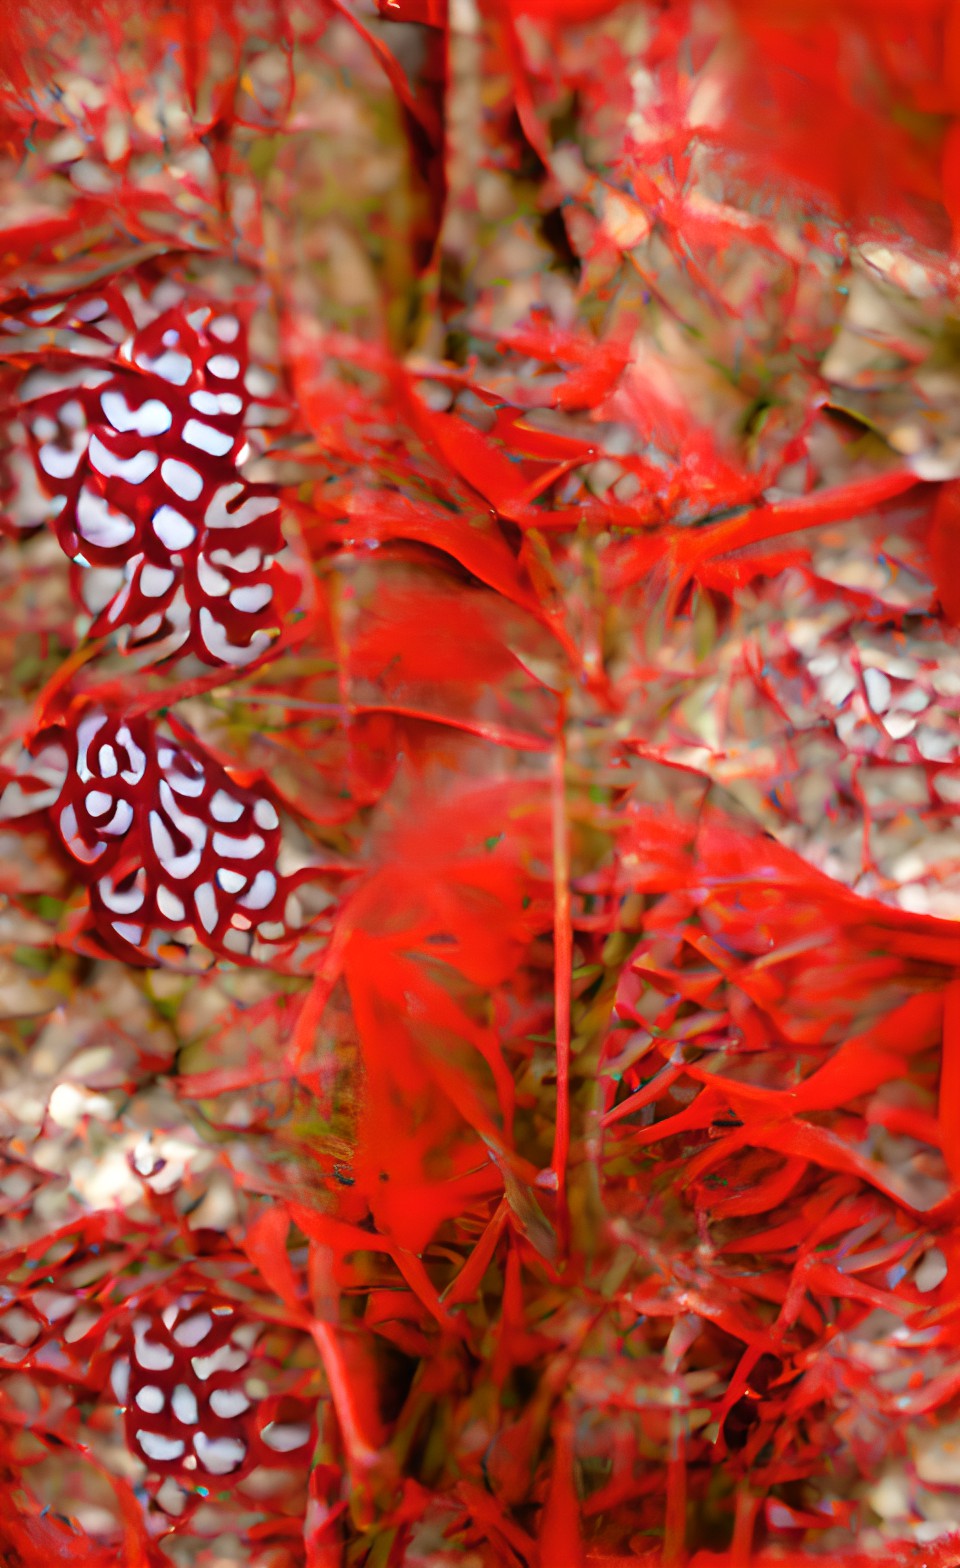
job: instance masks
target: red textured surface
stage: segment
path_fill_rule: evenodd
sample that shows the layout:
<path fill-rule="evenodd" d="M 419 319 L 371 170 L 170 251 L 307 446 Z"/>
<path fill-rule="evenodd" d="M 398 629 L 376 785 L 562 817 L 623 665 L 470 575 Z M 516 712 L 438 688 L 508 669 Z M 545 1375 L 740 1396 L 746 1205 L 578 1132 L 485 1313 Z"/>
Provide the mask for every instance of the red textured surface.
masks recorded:
<path fill-rule="evenodd" d="M 599 3 L 585 0 L 177 7 L 153 18 L 106 1 L 94 13 L 1 7 L 3 183 L 12 205 L 0 253 L 3 523 L 0 1186 L 0 1555 L 12 1561 L 330 1568 L 863 1565 L 953 1568 L 957 1547 L 960 1044 L 960 662 L 954 407 L 957 29 L 951 5 Z"/>
<path fill-rule="evenodd" d="M 279 816 L 267 793 L 245 788 L 185 736 L 164 743 L 149 721 L 91 708 L 72 714 L 69 724 L 43 730 L 40 758 L 62 783 L 56 801 L 43 816 L 70 862 L 72 874 L 89 887 L 91 925 L 111 953 L 130 962 L 150 950 L 155 933 L 193 927 L 210 949 L 246 957 L 259 928 L 266 923 L 284 938 L 283 914 L 287 891 L 276 872 L 281 838 Z M 30 815 L 31 794 L 21 794 L 24 815 Z"/>
<path fill-rule="evenodd" d="M 243 665 L 267 650 L 299 596 L 297 582 L 275 559 L 283 546 L 276 493 L 242 481 L 237 469 L 249 447 L 244 424 L 252 402 L 246 382 L 249 360 L 244 327 L 229 310 L 217 317 L 211 304 L 188 294 L 172 309 L 162 309 L 163 280 L 138 292 L 140 327 L 122 290 L 108 288 L 39 307 L 24 302 L 5 316 L 0 328 L 18 339 L 18 361 L 36 367 L 12 391 L 8 416 L 22 419 L 40 486 L 52 497 L 52 522 L 66 555 L 85 566 L 121 570 L 124 579 L 92 622 L 91 637 L 131 626 L 131 646 L 160 644 L 164 652 L 190 650 L 207 664 Z"/>

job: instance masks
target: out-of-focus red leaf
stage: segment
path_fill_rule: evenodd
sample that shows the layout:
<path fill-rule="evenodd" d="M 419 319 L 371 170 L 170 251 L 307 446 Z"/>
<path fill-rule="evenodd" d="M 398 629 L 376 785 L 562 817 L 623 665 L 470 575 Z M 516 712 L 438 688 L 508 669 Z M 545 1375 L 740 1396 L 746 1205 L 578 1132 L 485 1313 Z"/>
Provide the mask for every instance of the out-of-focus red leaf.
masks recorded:
<path fill-rule="evenodd" d="M 286 1246 L 290 1223 L 287 1213 L 278 1206 L 265 1210 L 252 1225 L 244 1240 L 244 1249 L 268 1285 L 302 1323 L 308 1322 Z"/>
<path fill-rule="evenodd" d="M 944 1155 L 955 1184 L 960 1185 L 960 983 L 954 981 L 946 989 L 944 997 L 942 1060 L 939 1088 L 939 1123 Z"/>
<path fill-rule="evenodd" d="M 954 624 L 960 624 L 960 575 L 957 571 L 957 562 L 960 557 L 960 481 L 951 481 L 942 486 L 934 506 L 930 530 L 929 545 L 934 584 L 944 612 Z"/>
<path fill-rule="evenodd" d="M 586 1562 L 580 1532 L 580 1511 L 573 1480 L 573 1465 L 574 1453 L 570 1417 L 566 1412 L 561 1412 L 553 1427 L 554 1453 L 550 1484 L 541 1516 L 539 1537 L 542 1563 L 556 1564 L 556 1568 L 583 1568 Z"/>
<path fill-rule="evenodd" d="M 819 0 L 803 5 L 787 0 L 770 5 L 756 0 L 733 0 L 743 53 L 723 135 L 751 158 L 754 171 L 788 180 L 833 202 L 840 211 L 869 227 L 881 212 L 893 213 L 908 226 L 917 223 L 921 204 L 943 198 L 940 174 L 942 130 L 920 118 L 925 113 L 956 113 L 954 39 L 945 51 L 943 28 L 950 10 L 944 0 L 921 0 L 906 11 L 899 5 L 867 6 L 860 0 Z M 873 69 L 864 72 L 864 57 Z"/>
<path fill-rule="evenodd" d="M 624 0 L 509 0 L 517 14 L 535 16 L 560 24 L 574 24 L 598 19 L 616 8 Z"/>
<path fill-rule="evenodd" d="M 447 0 L 377 0 L 379 13 L 387 20 L 420 24 L 438 28 L 445 28 L 447 20 Z"/>

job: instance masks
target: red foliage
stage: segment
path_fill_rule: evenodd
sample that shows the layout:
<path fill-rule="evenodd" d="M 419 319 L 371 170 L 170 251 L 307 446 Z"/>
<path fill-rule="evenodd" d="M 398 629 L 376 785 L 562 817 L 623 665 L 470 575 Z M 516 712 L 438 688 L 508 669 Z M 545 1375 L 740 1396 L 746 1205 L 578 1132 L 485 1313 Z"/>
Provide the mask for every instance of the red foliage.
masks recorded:
<path fill-rule="evenodd" d="M 956 219 L 948 123 L 960 110 L 960 41 L 950 0 L 920 0 L 906 8 L 896 3 L 870 4 L 860 0 L 732 0 L 744 47 L 735 111 L 736 139 L 749 155 L 832 200 L 856 221 L 873 226 L 892 217 L 914 224 L 925 204 L 941 204 Z"/>

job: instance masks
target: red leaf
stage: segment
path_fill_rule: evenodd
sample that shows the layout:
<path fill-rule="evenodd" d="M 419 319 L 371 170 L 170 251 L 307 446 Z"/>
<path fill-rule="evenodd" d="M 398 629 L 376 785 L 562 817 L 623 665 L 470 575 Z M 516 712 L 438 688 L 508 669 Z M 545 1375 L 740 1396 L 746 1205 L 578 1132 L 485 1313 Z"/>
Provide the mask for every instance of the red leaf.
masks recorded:
<path fill-rule="evenodd" d="M 580 1532 L 580 1511 L 573 1480 L 573 1433 L 571 1419 L 567 1411 L 561 1411 L 553 1423 L 554 1456 L 549 1488 L 541 1516 L 539 1537 L 542 1564 L 557 1568 L 585 1568 L 586 1562 Z"/>
<path fill-rule="evenodd" d="M 290 1225 L 289 1215 L 278 1205 L 266 1209 L 254 1222 L 244 1238 L 244 1251 L 255 1265 L 267 1284 L 294 1314 L 294 1319 L 306 1325 L 309 1321 L 286 1246 Z"/>
<path fill-rule="evenodd" d="M 960 574 L 957 570 L 957 563 L 960 558 L 960 481 L 951 481 L 941 486 L 933 511 L 930 532 L 929 545 L 934 584 L 944 612 L 954 624 L 960 625 Z"/>
<path fill-rule="evenodd" d="M 942 1055 L 939 1090 L 939 1120 L 943 1152 L 954 1183 L 960 1187 L 960 982 L 952 981 L 946 988 L 944 996 Z"/>

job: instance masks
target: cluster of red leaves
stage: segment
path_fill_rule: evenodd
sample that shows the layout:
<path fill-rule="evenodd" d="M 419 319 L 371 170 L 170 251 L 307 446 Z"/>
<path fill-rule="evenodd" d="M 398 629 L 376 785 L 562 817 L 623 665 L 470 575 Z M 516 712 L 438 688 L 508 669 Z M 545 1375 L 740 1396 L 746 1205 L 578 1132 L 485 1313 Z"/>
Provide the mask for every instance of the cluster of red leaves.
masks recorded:
<path fill-rule="evenodd" d="M 955 486 L 933 486 L 838 408 L 825 367 L 851 281 L 853 241 L 901 243 L 945 296 L 954 199 L 952 7 L 734 4 L 721 15 L 680 1 L 500 0 L 452 18 L 442 0 L 173 7 L 154 20 L 102 0 L 100 44 L 72 12 L 7 17 L 4 179 L 24 209 L 3 235 L 5 642 L 3 911 L 5 1058 L 38 1081 L 33 1098 L 3 1086 L 5 1145 L 3 1252 L 0 1547 L 15 1562 L 249 1562 L 261 1568 L 781 1564 L 956 1563 L 932 1453 L 960 1410 L 956 1284 L 960 1261 L 960 942 L 947 872 L 875 843 L 906 825 L 946 835 L 958 787 L 955 657 Z M 404 289 L 397 305 L 391 234 L 365 233 L 384 309 L 340 318 L 314 267 L 311 138 L 322 147 L 342 84 L 404 157 Z M 195 1221 L 214 1188 L 129 1140 L 159 1093 L 214 1155 L 234 1194 L 220 1227 Z M 93 1005 L 120 1060 L 40 1084 L 56 1034 Z M 103 1149 L 105 1117 L 125 1174 L 105 1201 L 80 1151 Z M 151 1022 L 116 1020 L 103 990 L 122 965 Z M 833 823 L 863 838 L 854 870 L 823 847 Z M 349 218 L 351 193 L 334 137 L 323 177 Z M 468 133 L 458 90 L 471 70 L 481 84 Z M 877 1501 L 885 1467 L 903 1507 Z"/>

